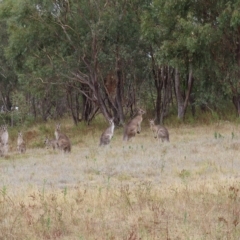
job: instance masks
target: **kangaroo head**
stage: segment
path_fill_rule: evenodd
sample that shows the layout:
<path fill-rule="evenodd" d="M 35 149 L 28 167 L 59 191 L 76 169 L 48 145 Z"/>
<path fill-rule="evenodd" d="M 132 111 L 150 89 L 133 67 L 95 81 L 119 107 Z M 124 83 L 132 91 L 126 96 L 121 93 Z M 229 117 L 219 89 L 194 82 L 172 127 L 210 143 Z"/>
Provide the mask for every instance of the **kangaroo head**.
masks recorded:
<path fill-rule="evenodd" d="M 60 131 L 60 126 L 62 125 L 58 123 L 57 125 L 56 123 L 56 131 Z"/>
<path fill-rule="evenodd" d="M 108 120 L 110 125 L 114 125 L 114 118 L 111 118 Z"/>
<path fill-rule="evenodd" d="M 150 126 L 154 126 L 155 124 L 153 119 L 149 119 Z"/>
<path fill-rule="evenodd" d="M 2 131 L 5 132 L 7 131 L 7 125 L 3 125 L 2 127 Z"/>
<path fill-rule="evenodd" d="M 146 111 L 140 108 L 137 109 L 137 114 L 140 115 L 142 115 L 146 113 Z"/>
<path fill-rule="evenodd" d="M 22 138 L 22 132 L 20 130 L 18 133 L 18 137 L 21 138 Z"/>

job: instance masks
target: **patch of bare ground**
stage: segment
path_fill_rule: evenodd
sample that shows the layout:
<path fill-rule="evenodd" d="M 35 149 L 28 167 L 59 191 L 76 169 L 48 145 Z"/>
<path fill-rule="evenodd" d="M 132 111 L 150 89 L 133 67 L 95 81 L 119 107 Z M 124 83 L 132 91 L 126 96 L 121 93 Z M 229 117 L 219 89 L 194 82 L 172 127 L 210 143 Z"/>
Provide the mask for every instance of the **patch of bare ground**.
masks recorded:
<path fill-rule="evenodd" d="M 238 126 L 230 123 L 221 123 L 217 125 L 195 127 L 183 126 L 176 128 L 169 128 L 170 142 L 159 143 L 153 137 L 150 129 L 142 127 L 142 132 L 129 142 L 122 142 L 122 129 L 117 129 L 109 146 L 103 147 L 98 147 L 101 130 L 95 130 L 82 136 L 75 137 L 71 153 L 67 154 L 49 149 L 39 148 L 29 148 L 25 154 L 18 154 L 13 151 L 0 161 L 0 239 L 126 239 L 130 240 L 141 239 L 237 239 L 240 234 L 239 218 L 240 208 L 240 198 L 239 194 L 240 184 L 240 156 L 239 152 L 240 138 Z"/>

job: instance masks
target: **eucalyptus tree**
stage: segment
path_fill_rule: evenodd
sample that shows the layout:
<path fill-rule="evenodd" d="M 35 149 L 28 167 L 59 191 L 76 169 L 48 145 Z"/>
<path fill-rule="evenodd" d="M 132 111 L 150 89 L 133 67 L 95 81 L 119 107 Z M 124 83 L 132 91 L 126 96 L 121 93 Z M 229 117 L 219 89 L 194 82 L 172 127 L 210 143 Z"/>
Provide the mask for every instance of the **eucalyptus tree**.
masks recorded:
<path fill-rule="evenodd" d="M 124 123 L 124 110 L 137 104 L 137 100 L 134 96 L 136 95 L 136 81 L 140 85 L 144 80 L 143 68 L 145 55 L 141 48 L 140 31 L 140 23 L 141 7 L 144 1 L 140 2 L 135 0 L 127 1 L 123 0 L 119 1 L 111 1 L 90 1 L 85 10 L 81 12 L 81 17 L 79 21 L 84 20 L 87 24 L 88 39 L 83 41 L 92 43 L 85 49 L 82 56 L 83 68 L 78 68 L 77 72 L 73 74 L 76 80 L 87 86 L 92 90 L 95 101 L 97 101 L 102 113 L 108 118 L 110 114 L 114 116 L 116 123 Z M 84 71 L 87 67 L 88 74 Z M 88 14 L 89 12 L 93 14 Z"/>
<path fill-rule="evenodd" d="M 178 111 L 178 118 L 183 119 L 191 96 L 198 105 L 213 103 L 212 104 L 217 107 L 221 107 L 224 102 L 233 96 L 235 100 L 235 105 L 240 106 L 238 95 L 238 82 L 239 64 L 238 60 L 239 30 L 239 5 L 238 1 L 211 1 L 207 0 L 195 1 L 154 0 L 149 6 L 142 18 L 142 26 L 143 36 L 150 46 L 151 67 L 155 81 L 158 94 L 157 103 L 157 117 L 160 118 L 159 113 L 159 102 L 163 100 L 161 95 L 165 80 L 169 74 L 164 73 L 164 69 L 174 68 L 174 89 Z"/>
<path fill-rule="evenodd" d="M 232 99 L 237 111 L 238 115 L 240 115 L 240 83 L 239 85 L 240 77 L 240 2 L 236 0 L 232 1 L 223 1 L 223 0 L 216 3 L 217 7 L 217 15 L 216 22 L 217 28 L 219 32 L 218 44 L 219 48 L 217 50 L 214 55 L 214 59 L 218 62 L 219 70 L 219 74 L 220 84 L 226 86 L 225 95 L 229 95 L 231 92 Z"/>
<path fill-rule="evenodd" d="M 0 93 L 1 111 L 7 112 L 11 110 L 12 107 L 11 94 L 15 89 L 16 91 L 17 83 L 17 77 L 11 64 L 6 58 L 4 53 L 4 49 L 5 49 L 8 43 L 7 30 L 6 24 L 5 22 L 0 20 Z"/>
<path fill-rule="evenodd" d="M 39 6 L 30 1 L 13 1 L 5 1 L 0 5 L 1 19 L 5 21 L 8 29 L 8 44 L 4 50 L 6 58 L 13 68 L 16 74 L 19 85 L 19 90 L 25 92 L 26 101 L 36 117 L 39 112 L 44 120 L 46 120 L 50 113 L 52 108 L 56 103 L 52 97 L 61 94 L 57 85 L 53 85 L 50 83 L 54 82 L 56 70 L 52 63 L 49 49 L 54 50 L 53 42 L 56 38 L 54 32 L 49 31 L 49 20 L 51 17 L 51 13 L 43 12 L 39 8 Z M 48 18 L 48 22 L 43 21 Z M 55 26 L 51 26 L 53 30 Z M 52 35 L 48 34 L 51 32 Z"/>
<path fill-rule="evenodd" d="M 51 112 L 53 107 L 57 105 L 60 99 L 66 96 L 66 100 L 75 124 L 81 119 L 80 115 L 87 121 L 91 120 L 99 109 L 107 119 L 113 114 L 117 122 L 124 122 L 123 106 L 126 105 L 127 92 L 124 97 L 124 87 L 131 86 L 134 78 L 142 82 L 144 78 L 142 72 L 137 69 L 144 64 L 139 60 L 145 57 L 140 48 L 139 33 L 140 7 L 135 0 L 129 1 L 103 1 L 99 0 L 83 1 L 57 1 L 53 2 L 45 1 L 16 1 L 12 0 L 4 3 L 2 14 L 7 21 L 9 34 L 9 44 L 5 54 L 14 64 L 20 83 L 29 93 L 36 109 L 40 108 L 44 120 Z M 112 94 L 109 90 L 113 89 Z M 82 108 L 82 114 L 79 113 Z"/>
<path fill-rule="evenodd" d="M 183 120 L 188 104 L 193 86 L 194 74 L 194 70 L 198 57 L 199 52 L 201 52 L 198 41 L 195 36 L 194 29 L 196 29 L 198 25 L 194 17 L 194 6 L 192 5 L 192 1 L 183 1 L 179 2 L 173 1 L 156 0 L 150 5 L 142 19 L 142 29 L 143 35 L 150 47 L 150 68 L 152 69 L 153 77 L 157 91 L 156 112 L 157 121 L 163 122 L 164 113 L 165 114 L 172 100 L 172 93 L 174 90 L 178 111 L 178 118 Z"/>

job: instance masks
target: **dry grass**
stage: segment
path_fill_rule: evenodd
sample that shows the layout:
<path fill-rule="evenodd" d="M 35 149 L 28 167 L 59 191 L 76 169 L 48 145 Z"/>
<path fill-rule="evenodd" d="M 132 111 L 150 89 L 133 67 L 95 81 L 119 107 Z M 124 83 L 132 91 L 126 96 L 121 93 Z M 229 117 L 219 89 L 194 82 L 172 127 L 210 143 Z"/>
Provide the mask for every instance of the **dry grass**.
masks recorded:
<path fill-rule="evenodd" d="M 240 232 L 239 220 L 240 208 L 239 183 L 240 157 L 240 135 L 237 125 L 225 122 L 214 125 L 204 126 L 181 126 L 174 128 L 169 127 L 170 143 L 159 143 L 153 137 L 149 127 L 143 126 L 142 133 L 130 142 L 122 143 L 122 129 L 116 129 L 114 137 L 108 147 L 98 148 L 99 139 L 102 129 L 97 129 L 93 127 L 73 127 L 67 124 L 65 130 L 72 139 L 73 145 L 72 154 L 66 154 L 56 151 L 43 149 L 43 142 L 46 134 L 52 134 L 51 125 L 37 126 L 27 131 L 25 135 L 29 147 L 26 154 L 20 155 L 14 151 L 15 132 L 10 133 L 11 141 L 11 153 L 0 161 L 0 239 L 72 239 L 124 239 L 128 240 L 151 239 L 238 239 Z"/>

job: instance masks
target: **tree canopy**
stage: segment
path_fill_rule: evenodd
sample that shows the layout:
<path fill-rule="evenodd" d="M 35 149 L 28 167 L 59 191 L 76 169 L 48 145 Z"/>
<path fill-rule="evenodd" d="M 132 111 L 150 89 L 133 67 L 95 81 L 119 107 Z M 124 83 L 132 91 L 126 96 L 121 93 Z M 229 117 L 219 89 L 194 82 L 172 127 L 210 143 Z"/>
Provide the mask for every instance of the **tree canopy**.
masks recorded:
<path fill-rule="evenodd" d="M 1 40 L 0 55 L 0 80 L 1 108 L 9 112 L 15 104 L 21 104 L 16 96 L 21 95 L 28 113 L 34 118 L 41 118 L 46 121 L 49 117 L 56 119 L 69 114 L 76 125 L 80 121 L 90 122 L 99 111 L 107 119 L 114 117 L 116 124 L 124 124 L 126 115 L 133 114 L 136 107 L 143 106 L 152 111 L 156 118 L 157 122 L 163 122 L 173 108 L 177 109 L 176 116 L 180 119 L 184 119 L 187 108 L 191 104 L 193 115 L 196 108 L 207 109 L 220 110 L 232 103 L 235 107 L 236 113 L 240 115 L 240 91 L 239 87 L 240 65 L 240 1 L 212 0 L 187 1 L 165 0 L 121 0 L 117 1 L 111 0 L 59 0 L 53 1 L 41 0 L 2 0 L 0 4 L 0 36 Z"/>

